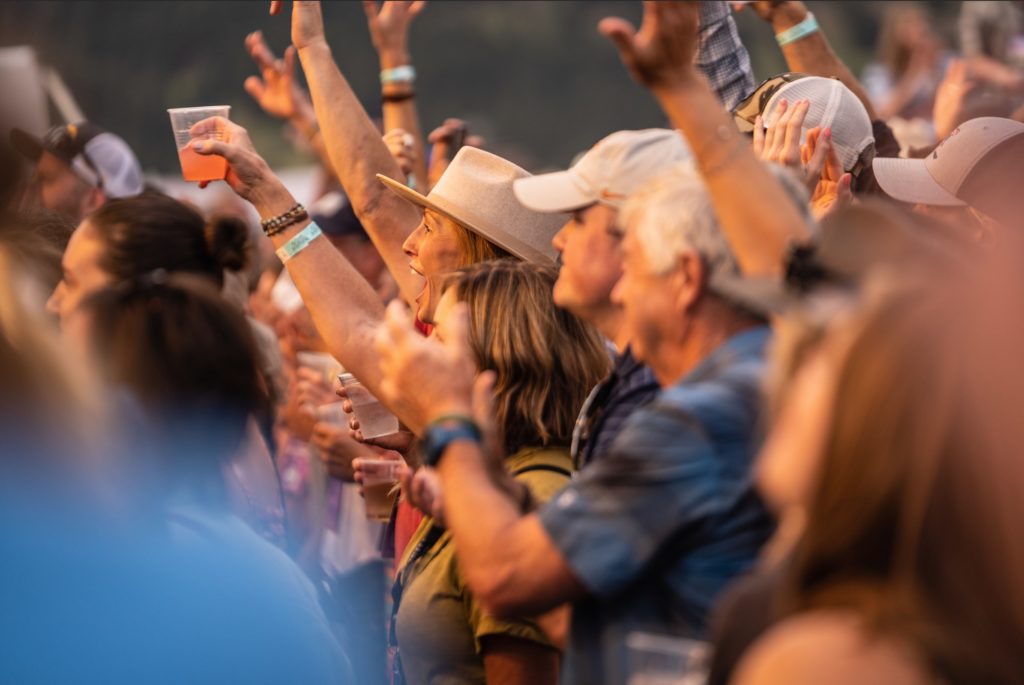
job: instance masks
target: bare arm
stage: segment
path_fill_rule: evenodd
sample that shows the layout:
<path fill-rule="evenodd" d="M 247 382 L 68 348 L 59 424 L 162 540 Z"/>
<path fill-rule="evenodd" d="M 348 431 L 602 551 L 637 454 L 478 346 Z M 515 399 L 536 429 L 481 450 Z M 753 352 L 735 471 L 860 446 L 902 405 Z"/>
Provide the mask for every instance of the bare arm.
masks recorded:
<path fill-rule="evenodd" d="M 380 357 L 374 344 L 377 328 L 383 319 L 384 306 L 372 287 L 325 237 L 315 239 L 285 265 L 330 352 L 376 396 L 382 398 Z M 193 141 L 196 153 L 221 155 L 227 159 L 229 166 L 226 181 L 236 193 L 253 204 L 263 220 L 282 214 L 296 204 L 294 198 L 255 150 L 245 129 L 225 119 L 211 118 L 197 124 L 192 129 L 193 137 L 216 130 L 224 133 L 223 140 Z M 276 248 L 280 248 L 309 225 L 308 218 L 269 238 Z M 404 416 L 400 408 L 390 407 L 406 425 L 415 430 L 421 428 L 412 417 Z"/>
<path fill-rule="evenodd" d="M 823 31 L 819 30 L 782 47 L 783 55 L 790 71 L 831 78 L 836 77 L 853 92 L 864 105 L 870 118 L 874 120 L 878 118 L 871 101 L 863 87 L 842 60 L 836 55 Z M 791 0 L 774 5 L 766 0 L 759 0 L 749 4 L 759 16 L 769 22 L 776 34 L 797 25 L 807 17 L 809 11 L 802 2 Z"/>
<path fill-rule="evenodd" d="M 486 684 L 491 685 L 555 685 L 558 681 L 559 655 L 557 651 L 534 642 L 505 635 L 483 637 L 482 648 Z"/>
<path fill-rule="evenodd" d="M 387 2 L 378 10 L 376 0 L 365 0 L 363 4 L 373 42 L 378 54 L 382 71 L 411 64 L 407 43 L 408 27 L 411 22 L 422 10 L 426 0 Z M 384 99 L 382 104 L 384 132 L 396 129 L 404 130 L 413 136 L 414 161 L 411 176 L 420 192 L 427 193 L 425 186 L 427 175 L 424 138 L 414 97 L 390 102 L 389 97 L 403 97 L 415 93 L 414 84 L 410 82 L 382 84 Z"/>
<path fill-rule="evenodd" d="M 792 242 L 806 240 L 810 235 L 798 208 L 791 202 L 781 184 L 757 158 L 748 140 L 738 132 L 729 115 L 691 64 L 696 39 L 697 11 L 696 3 L 644 1 L 644 22 L 638 34 L 624 19 L 605 19 L 599 27 L 616 45 L 635 78 L 649 87 L 675 127 L 681 130 L 690 143 L 715 207 L 716 214 L 745 276 L 777 275 L 781 270 L 788 247 Z"/>
<path fill-rule="evenodd" d="M 309 84 L 318 121 L 332 165 L 349 198 L 356 213 L 400 287 L 403 299 L 411 303 L 422 289 L 422 278 L 410 271 L 402 245 L 420 221 L 420 211 L 389 191 L 375 177 L 379 173 L 398 179 L 405 178 L 372 122 L 334 61 L 324 35 L 319 2 L 295 1 L 293 10 L 292 37 Z"/>

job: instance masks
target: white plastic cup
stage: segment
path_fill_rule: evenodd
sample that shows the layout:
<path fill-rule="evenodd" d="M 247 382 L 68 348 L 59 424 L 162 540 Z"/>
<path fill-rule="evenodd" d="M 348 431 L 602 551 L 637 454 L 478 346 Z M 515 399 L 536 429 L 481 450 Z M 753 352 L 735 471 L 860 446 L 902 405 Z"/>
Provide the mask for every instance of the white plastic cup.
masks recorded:
<path fill-rule="evenodd" d="M 699 685 L 706 682 L 709 663 L 710 649 L 708 643 L 677 637 L 639 632 L 632 632 L 627 635 L 626 642 L 629 665 L 628 685 Z"/>
<path fill-rule="evenodd" d="M 398 492 L 398 474 L 403 462 L 399 460 L 361 458 L 359 462 L 362 478 L 362 488 L 364 496 L 367 518 L 380 521 L 386 521 L 390 519 L 393 504 Z"/>
<path fill-rule="evenodd" d="M 229 118 L 230 106 L 217 106 L 177 108 L 168 109 L 184 180 L 193 182 L 223 180 L 227 172 L 227 162 L 224 157 L 217 155 L 199 155 L 188 145 L 193 139 L 209 139 L 224 140 L 224 133 L 220 130 L 194 138 L 191 133 L 191 129 L 196 123 L 214 116 Z"/>
<path fill-rule="evenodd" d="M 345 373 L 338 376 L 351 403 L 356 418 L 359 422 L 361 431 L 364 439 L 371 439 L 398 433 L 399 425 L 397 417 L 389 411 L 350 373 Z"/>

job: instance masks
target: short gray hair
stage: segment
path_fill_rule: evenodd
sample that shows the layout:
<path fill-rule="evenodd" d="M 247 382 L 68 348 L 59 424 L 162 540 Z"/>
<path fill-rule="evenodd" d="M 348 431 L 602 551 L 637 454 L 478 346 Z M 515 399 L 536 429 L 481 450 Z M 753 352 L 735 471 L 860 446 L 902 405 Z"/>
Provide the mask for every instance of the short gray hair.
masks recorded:
<path fill-rule="evenodd" d="M 698 171 L 690 163 L 677 167 L 646 184 L 628 199 L 622 211 L 620 222 L 636 235 L 654 275 L 665 275 L 677 262 L 679 257 L 686 251 L 696 251 L 706 263 L 710 273 L 739 273 L 735 258 L 721 229 L 709 194 Z"/>
<path fill-rule="evenodd" d="M 709 193 L 699 173 L 692 162 L 681 164 L 646 184 L 628 199 L 619 217 L 619 224 L 635 232 L 653 273 L 661 276 L 669 271 L 683 253 L 689 250 L 697 252 L 708 266 L 709 275 L 738 276 L 740 272 L 737 262 L 719 222 Z M 785 194 L 779 201 L 792 201 L 798 208 L 802 217 L 814 233 L 815 227 L 808 208 L 808 194 L 802 183 L 791 171 L 775 164 L 765 164 L 766 167 L 781 184 Z"/>

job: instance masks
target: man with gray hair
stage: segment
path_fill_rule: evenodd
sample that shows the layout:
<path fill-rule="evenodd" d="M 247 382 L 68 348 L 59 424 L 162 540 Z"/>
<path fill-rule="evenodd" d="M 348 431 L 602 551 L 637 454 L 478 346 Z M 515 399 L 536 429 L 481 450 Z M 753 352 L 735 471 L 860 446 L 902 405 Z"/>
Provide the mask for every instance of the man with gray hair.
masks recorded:
<path fill-rule="evenodd" d="M 445 339 L 445 348 L 402 332 L 399 310 L 389 312 L 389 339 L 381 338 L 389 384 L 422 407 L 424 416 L 438 420 L 425 431 L 426 463 L 436 467 L 443 483 L 445 523 L 454 536 L 466 582 L 477 600 L 495 617 L 525 612 L 538 614 L 570 602 L 572 614 L 561 683 L 627 683 L 629 672 L 625 649 L 628 636 L 636 631 L 700 639 L 705 636 L 707 614 L 716 596 L 731 580 L 751 567 L 774 525 L 754 490 L 750 467 L 759 445 L 760 387 L 769 328 L 750 301 L 740 307 L 725 294 L 738 276 L 736 261 L 718 223 L 708 192 L 696 171 L 685 168 L 662 175 L 629 198 L 621 214 L 625 228 L 623 275 L 612 291 L 612 300 L 622 305 L 635 356 L 649 365 L 663 391 L 652 402 L 632 413 L 604 456 L 583 468 L 569 486 L 544 506 L 533 512 L 501 482 L 500 458 L 465 430 L 454 435 L 445 418 L 473 413 L 471 365 L 452 362 L 465 345 L 456 334 Z M 407 373 L 414 366 L 451 381 L 426 388 L 409 389 Z"/>

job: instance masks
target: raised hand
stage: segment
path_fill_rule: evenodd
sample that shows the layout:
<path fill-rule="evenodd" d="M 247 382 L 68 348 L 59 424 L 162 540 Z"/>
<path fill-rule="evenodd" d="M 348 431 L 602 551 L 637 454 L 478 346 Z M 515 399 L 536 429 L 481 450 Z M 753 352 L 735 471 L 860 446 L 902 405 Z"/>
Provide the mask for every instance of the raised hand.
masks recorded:
<path fill-rule="evenodd" d="M 650 88 L 666 87 L 688 82 L 695 74 L 693 62 L 698 44 L 699 7 L 697 2 L 645 0 L 643 20 L 639 32 L 626 20 L 619 18 L 605 18 L 599 23 L 598 30 L 614 43 L 622 60 L 637 81 Z"/>
<path fill-rule="evenodd" d="M 951 59 L 943 79 L 937 88 L 933 107 L 933 122 L 937 138 L 941 140 L 948 136 L 954 129 L 962 116 L 964 99 L 977 86 L 977 82 L 973 79 L 969 66 L 965 60 L 959 59 Z"/>
<path fill-rule="evenodd" d="M 266 113 L 277 118 L 288 120 L 296 116 L 300 101 L 308 106 L 308 99 L 295 78 L 295 62 L 296 50 L 292 45 L 287 48 L 282 59 L 277 59 L 267 45 L 261 32 L 257 31 L 246 36 L 245 45 L 247 50 L 259 69 L 261 76 L 250 76 L 244 83 L 244 88 Z"/>
<path fill-rule="evenodd" d="M 253 204 L 262 215 L 272 216 L 288 209 L 295 201 L 256 150 L 244 128 L 222 117 L 212 117 L 196 123 L 189 132 L 194 139 L 189 145 L 200 155 L 221 155 L 228 161 L 228 168 L 225 181 L 239 196 Z M 217 138 L 202 138 L 213 135 Z M 205 187 L 206 183 L 201 183 L 199 187 Z"/>
<path fill-rule="evenodd" d="M 831 144 L 831 129 L 826 129 L 823 133 L 818 126 L 808 132 L 806 139 L 810 140 L 813 133 L 816 144 L 810 146 L 802 145 L 803 126 L 810 104 L 806 99 L 798 101 L 790 106 L 787 100 L 780 100 L 776 112 L 775 122 L 770 127 L 764 128 L 762 116 L 758 116 L 755 121 L 753 143 L 754 152 L 762 160 L 776 163 L 791 169 L 802 179 L 809 193 L 813 193 L 819 181 Z"/>
<path fill-rule="evenodd" d="M 404 55 L 407 49 L 407 36 L 410 23 L 424 8 L 426 0 L 391 0 L 384 2 L 379 6 L 376 0 L 364 0 L 363 4 L 373 44 L 380 56 L 386 53 L 398 53 Z"/>
<path fill-rule="evenodd" d="M 398 162 L 402 171 L 407 177 L 413 169 L 417 161 L 415 146 L 412 134 L 402 129 L 396 128 L 388 131 L 384 134 L 383 139 L 392 155 Z"/>
<path fill-rule="evenodd" d="M 294 0 L 293 5 L 291 34 L 293 46 L 300 50 L 321 43 L 326 44 L 320 2 L 309 0 Z M 273 0 L 270 5 L 270 15 L 278 15 L 285 4 L 281 0 Z"/>
<path fill-rule="evenodd" d="M 827 148 L 827 154 L 810 201 L 811 214 L 818 221 L 839 209 L 850 205 L 854 201 L 851 188 L 852 174 L 845 172 L 828 135 L 815 129 L 808 133 L 807 142 L 800 153 L 807 159 L 818 155 L 822 147 Z"/>

